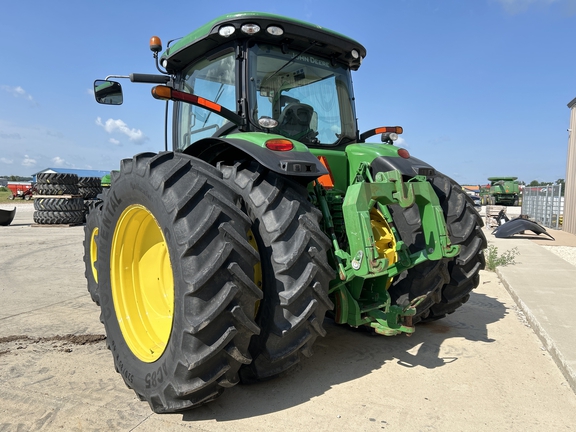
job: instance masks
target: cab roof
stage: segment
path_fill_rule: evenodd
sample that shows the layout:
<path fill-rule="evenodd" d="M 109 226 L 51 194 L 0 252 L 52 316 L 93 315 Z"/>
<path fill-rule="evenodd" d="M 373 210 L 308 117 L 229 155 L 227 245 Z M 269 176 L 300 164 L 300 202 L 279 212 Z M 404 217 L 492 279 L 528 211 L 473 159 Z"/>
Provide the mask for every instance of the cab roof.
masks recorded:
<path fill-rule="evenodd" d="M 169 73 L 173 73 L 212 50 L 235 39 L 250 39 L 254 41 L 286 46 L 294 50 L 307 49 L 307 52 L 329 57 L 338 62 L 347 64 L 350 69 L 357 70 L 366 54 L 366 49 L 360 44 L 351 38 L 317 25 L 279 15 L 256 12 L 240 12 L 223 15 L 211 21 L 179 40 L 173 45 L 166 49 L 161 58 L 161 64 Z M 260 28 L 260 32 L 250 35 L 242 32 L 241 27 L 245 24 L 257 24 Z M 226 26 L 233 26 L 236 30 L 228 37 L 219 34 L 219 30 Z M 271 26 L 280 27 L 283 31 L 282 36 L 274 36 L 266 31 Z M 354 49 L 358 56 L 353 55 Z"/>

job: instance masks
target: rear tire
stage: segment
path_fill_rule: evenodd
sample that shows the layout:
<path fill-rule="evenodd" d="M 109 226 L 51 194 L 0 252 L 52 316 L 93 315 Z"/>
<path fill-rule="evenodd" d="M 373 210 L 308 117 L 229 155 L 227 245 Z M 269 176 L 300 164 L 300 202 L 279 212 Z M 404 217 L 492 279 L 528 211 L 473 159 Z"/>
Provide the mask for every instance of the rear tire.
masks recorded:
<path fill-rule="evenodd" d="M 83 211 L 84 207 L 84 203 L 82 198 L 38 198 L 34 200 L 34 206 L 35 210 L 44 211 L 56 211 L 60 212 L 71 211 Z"/>
<path fill-rule="evenodd" d="M 98 305 L 100 305 L 98 286 L 98 266 L 97 257 L 99 237 L 99 230 L 101 225 L 102 213 L 102 202 L 89 207 L 89 211 L 86 214 L 86 220 L 84 229 L 85 237 L 83 242 L 84 250 L 85 276 L 87 280 L 87 288 L 92 300 Z"/>
<path fill-rule="evenodd" d="M 236 204 L 238 198 L 221 179 L 221 175 L 214 167 L 182 153 L 165 152 L 160 154 L 144 153 L 122 161 L 120 171 L 113 174 L 112 185 L 103 204 L 98 239 L 98 278 L 101 318 L 106 330 L 108 347 L 112 352 L 116 368 L 128 386 L 157 413 L 175 412 L 191 408 L 212 400 L 239 381 L 238 372 L 240 366 L 251 362 L 248 350 L 250 338 L 260 330 L 254 322 L 255 304 L 263 295 L 253 282 L 254 267 L 258 262 L 258 255 L 246 239 L 251 222 Z"/>
<path fill-rule="evenodd" d="M 99 177 L 79 177 L 77 183 L 80 188 L 85 187 L 91 188 L 92 187 L 97 188 L 101 188 L 101 178 Z"/>
<path fill-rule="evenodd" d="M 91 199 L 96 198 L 101 192 L 102 194 L 102 188 L 101 186 L 97 187 L 85 187 L 79 186 L 78 189 L 78 194 L 82 196 L 83 199 Z"/>
<path fill-rule="evenodd" d="M 428 296 L 418 306 L 415 314 L 412 319 L 415 324 L 427 318 L 433 305 L 441 300 L 441 289 L 449 280 L 447 263 L 443 260 L 424 262 L 404 272 L 395 279 L 389 289 L 392 302 L 404 307 L 410 304 L 412 300 L 423 295 Z M 396 227 L 399 231 L 402 239 L 412 253 L 425 248 L 425 243 L 422 234 L 421 218 L 417 207 L 413 206 L 405 209 L 397 205 L 389 206 Z"/>
<path fill-rule="evenodd" d="M 33 219 L 35 223 L 42 225 L 55 225 L 62 224 L 66 225 L 73 224 L 79 224 L 83 222 L 84 215 L 83 211 L 34 211 L 33 215 Z"/>
<path fill-rule="evenodd" d="M 483 224 L 482 218 L 474 208 L 470 199 L 458 183 L 446 176 L 439 174 L 431 181 L 438 196 L 445 215 L 450 239 L 453 245 L 460 245 L 460 252 L 456 257 L 444 260 L 447 264 L 450 277 L 449 282 L 443 286 L 441 294 L 441 301 L 432 306 L 426 320 L 430 321 L 442 318 L 448 314 L 452 313 L 458 308 L 469 300 L 471 291 L 478 286 L 480 278 L 479 271 L 485 268 L 485 259 L 483 251 L 487 246 L 487 242 L 482 230 Z"/>
<path fill-rule="evenodd" d="M 36 187 L 38 195 L 78 195 L 78 186 L 75 184 L 40 184 L 38 183 Z"/>
<path fill-rule="evenodd" d="M 409 270 L 394 282 L 389 291 L 393 301 L 404 306 L 419 295 L 428 294 L 428 298 L 418 306 L 413 322 L 428 321 L 439 319 L 453 312 L 468 300 L 471 292 L 479 283 L 479 271 L 485 267 L 483 251 L 487 246 L 485 237 L 482 231 L 483 222 L 472 201 L 457 183 L 438 172 L 431 182 L 441 204 L 444 214 L 450 240 L 453 245 L 460 245 L 461 249 L 459 255 L 453 258 L 425 262 Z M 417 210 L 403 209 L 398 206 L 390 206 L 394 221 L 400 232 L 401 237 L 412 251 L 424 249 L 425 243 L 422 237 L 420 216 Z"/>
<path fill-rule="evenodd" d="M 323 320 L 327 311 L 334 307 L 328 296 L 329 283 L 336 275 L 327 260 L 327 251 L 332 244 L 319 227 L 321 213 L 309 202 L 306 188 L 264 168 L 255 162 L 220 167 L 226 181 L 242 197 L 246 211 L 252 222 L 252 231 L 256 238 L 262 266 L 264 297 L 255 321 L 261 328 L 261 333 L 252 339 L 250 347 L 253 363 L 243 366 L 240 372 L 243 384 L 271 378 L 295 366 L 300 360 L 300 354 L 308 357 L 312 355 L 312 346 L 318 336 L 324 336 Z"/>
<path fill-rule="evenodd" d="M 76 185 L 78 181 L 78 177 L 76 174 L 64 173 L 39 173 L 37 176 L 37 185 L 50 184 L 59 184 Z"/>

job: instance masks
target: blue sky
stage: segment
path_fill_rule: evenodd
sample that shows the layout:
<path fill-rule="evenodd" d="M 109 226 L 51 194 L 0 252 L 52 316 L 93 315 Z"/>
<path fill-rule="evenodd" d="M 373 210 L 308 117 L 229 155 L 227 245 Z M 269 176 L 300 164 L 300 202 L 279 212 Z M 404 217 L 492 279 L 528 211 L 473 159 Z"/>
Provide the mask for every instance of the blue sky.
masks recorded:
<path fill-rule="evenodd" d="M 252 1 L 191 1 L 167 2 L 142 0 L 109 2 L 21 0 L 3 3 L 0 36 L 5 49 L 0 66 L 0 175 L 30 175 L 48 167 L 109 170 L 118 168 L 120 160 L 144 151 L 161 151 L 164 146 L 164 104 L 151 98 L 149 85 L 123 82 L 125 101 L 122 106 L 97 105 L 91 92 L 93 81 L 111 74 L 156 73 L 148 42 L 152 35 L 160 36 L 165 45 L 170 39 L 181 37 L 221 14 L 246 10 L 276 13 L 318 24 L 354 38 L 366 47 L 368 54 L 360 70 L 353 74 L 359 127 L 362 131 L 378 126 L 403 125 L 402 146 L 462 184 L 481 184 L 490 176 L 513 175 L 524 181 L 554 181 L 565 176 L 569 120 L 568 102 L 576 97 L 576 57 L 574 30 L 576 23 L 576 0 L 292 0 L 288 2 Z"/>

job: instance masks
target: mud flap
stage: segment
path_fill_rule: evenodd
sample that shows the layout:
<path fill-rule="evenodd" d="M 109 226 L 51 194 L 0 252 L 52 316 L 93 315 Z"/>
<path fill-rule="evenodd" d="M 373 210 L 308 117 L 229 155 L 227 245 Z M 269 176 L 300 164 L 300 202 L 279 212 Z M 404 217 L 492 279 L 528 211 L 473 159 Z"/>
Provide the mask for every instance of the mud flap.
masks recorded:
<path fill-rule="evenodd" d="M 533 221 L 527 219 L 521 218 L 517 218 L 504 223 L 491 232 L 497 238 L 507 238 L 512 236 L 515 234 L 528 230 L 532 231 L 538 235 L 543 234 L 549 237 L 553 240 L 555 240 L 546 230 L 543 226 Z"/>
<path fill-rule="evenodd" d="M 0 226 L 6 226 L 10 225 L 13 220 L 15 216 L 16 211 L 16 207 L 15 206 L 13 210 L 6 210 L 0 209 Z"/>

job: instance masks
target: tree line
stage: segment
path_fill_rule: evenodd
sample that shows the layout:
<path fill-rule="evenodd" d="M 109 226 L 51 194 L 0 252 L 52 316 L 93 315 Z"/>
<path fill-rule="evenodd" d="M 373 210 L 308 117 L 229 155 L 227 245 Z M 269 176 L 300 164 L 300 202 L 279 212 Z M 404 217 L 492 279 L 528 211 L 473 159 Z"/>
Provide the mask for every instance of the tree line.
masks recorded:
<path fill-rule="evenodd" d="M 32 177 L 25 177 L 12 175 L 10 176 L 0 176 L 0 179 L 10 181 L 31 181 L 32 179 Z"/>
<path fill-rule="evenodd" d="M 538 186 L 561 185 L 562 185 L 562 189 L 564 189 L 565 183 L 565 179 L 559 179 L 554 182 L 540 182 L 536 180 L 533 180 L 528 184 L 522 181 L 518 183 L 524 185 L 531 187 Z"/>

